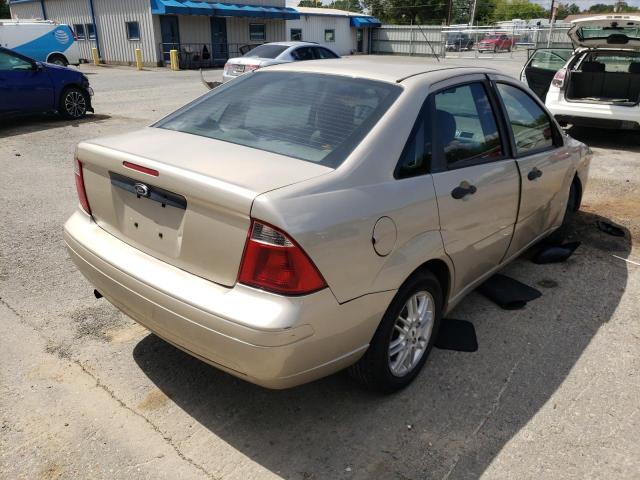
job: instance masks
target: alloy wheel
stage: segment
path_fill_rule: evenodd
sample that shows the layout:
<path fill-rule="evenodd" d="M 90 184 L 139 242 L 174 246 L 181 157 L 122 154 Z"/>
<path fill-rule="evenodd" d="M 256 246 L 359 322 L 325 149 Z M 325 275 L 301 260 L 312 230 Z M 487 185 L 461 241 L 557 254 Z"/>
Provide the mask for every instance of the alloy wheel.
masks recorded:
<path fill-rule="evenodd" d="M 432 333 L 435 320 L 435 303 L 431 294 L 427 290 L 422 290 L 409 297 L 397 318 L 394 325 L 388 351 L 388 359 L 390 371 L 394 376 L 402 377 L 408 374 L 417 366 L 428 347 Z"/>
<path fill-rule="evenodd" d="M 66 112 L 70 117 L 75 118 L 80 118 L 85 114 L 87 109 L 86 100 L 83 94 L 76 90 L 72 90 L 67 93 L 65 97 L 64 103 L 64 107 Z"/>

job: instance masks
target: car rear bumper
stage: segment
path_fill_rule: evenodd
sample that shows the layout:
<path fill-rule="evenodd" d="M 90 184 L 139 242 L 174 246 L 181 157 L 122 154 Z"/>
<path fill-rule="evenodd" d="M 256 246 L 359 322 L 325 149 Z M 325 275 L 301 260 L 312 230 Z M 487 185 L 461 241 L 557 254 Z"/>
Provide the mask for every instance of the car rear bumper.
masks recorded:
<path fill-rule="evenodd" d="M 640 109 L 639 105 L 627 106 L 604 103 L 591 102 L 569 101 L 565 99 L 565 92 L 560 90 L 556 87 L 551 87 L 547 94 L 545 104 L 549 110 L 559 122 L 582 126 L 601 128 L 633 130 L 640 128 Z"/>
<path fill-rule="evenodd" d="M 106 299 L 132 318 L 162 338 L 189 353 L 227 372 L 251 382 L 270 388 L 286 388 L 311 381 L 349 366 L 363 354 L 395 292 L 386 292 L 368 295 L 340 305 L 329 289 L 299 297 L 285 297 L 244 286 L 224 287 L 188 273 L 143 253 L 104 231 L 84 212 L 78 211 L 66 222 L 64 236 L 71 258 L 82 273 Z"/>

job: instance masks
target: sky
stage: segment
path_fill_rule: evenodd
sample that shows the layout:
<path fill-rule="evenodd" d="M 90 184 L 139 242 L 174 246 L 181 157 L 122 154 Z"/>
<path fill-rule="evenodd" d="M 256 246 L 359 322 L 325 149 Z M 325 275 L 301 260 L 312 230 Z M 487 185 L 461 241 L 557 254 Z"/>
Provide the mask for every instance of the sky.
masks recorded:
<path fill-rule="evenodd" d="M 583 9 L 588 9 L 588 7 L 594 4 L 601 3 L 608 4 L 612 4 L 616 2 L 609 0 L 558 0 L 562 3 L 575 3 Z M 549 9 L 551 4 L 551 0 L 531 0 L 535 3 L 537 3 L 548 9 Z M 628 4 L 636 7 L 640 7 L 640 0 L 627 0 Z M 287 0 L 287 6 L 291 6 L 293 7 L 298 6 L 299 0 Z M 322 4 L 326 4 L 330 3 L 330 0 L 322 0 Z M 444 2 L 447 0 L 441 0 Z"/>

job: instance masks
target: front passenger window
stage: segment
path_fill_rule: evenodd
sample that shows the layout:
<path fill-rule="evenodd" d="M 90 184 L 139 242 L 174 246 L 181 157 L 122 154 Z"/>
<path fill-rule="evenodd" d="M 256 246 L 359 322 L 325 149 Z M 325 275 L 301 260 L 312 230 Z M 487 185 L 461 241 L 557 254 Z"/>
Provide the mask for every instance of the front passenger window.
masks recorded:
<path fill-rule="evenodd" d="M 456 168 L 461 166 L 468 161 L 486 161 L 502 157 L 503 153 L 501 142 L 492 108 L 483 84 L 479 83 L 473 83 L 447 89 L 435 94 L 435 110 L 436 136 L 440 141 L 447 167 Z"/>
<path fill-rule="evenodd" d="M 517 155 L 522 155 L 532 151 L 553 147 L 553 132 L 550 120 L 546 113 L 526 92 L 514 86 L 498 83 L 497 88 L 504 103 L 514 137 Z"/>

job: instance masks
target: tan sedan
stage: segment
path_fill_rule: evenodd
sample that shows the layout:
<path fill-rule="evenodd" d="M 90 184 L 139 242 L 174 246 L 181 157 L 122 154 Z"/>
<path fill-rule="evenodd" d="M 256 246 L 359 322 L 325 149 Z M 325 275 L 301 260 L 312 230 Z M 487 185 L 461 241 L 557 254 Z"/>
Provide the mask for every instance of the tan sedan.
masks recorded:
<path fill-rule="evenodd" d="M 250 73 L 219 87 L 148 128 L 126 134 L 84 142 L 78 146 L 74 172 L 81 205 L 65 225 L 65 238 L 73 261 L 96 289 L 118 308 L 168 342 L 233 375 L 270 388 L 288 388 L 351 366 L 353 375 L 372 388 L 390 392 L 409 384 L 425 364 L 442 318 L 472 289 L 531 245 L 560 228 L 578 207 L 586 184 L 590 155 L 587 147 L 565 135 L 531 91 L 515 80 L 488 69 L 424 67 L 352 59 L 281 65 Z"/>

